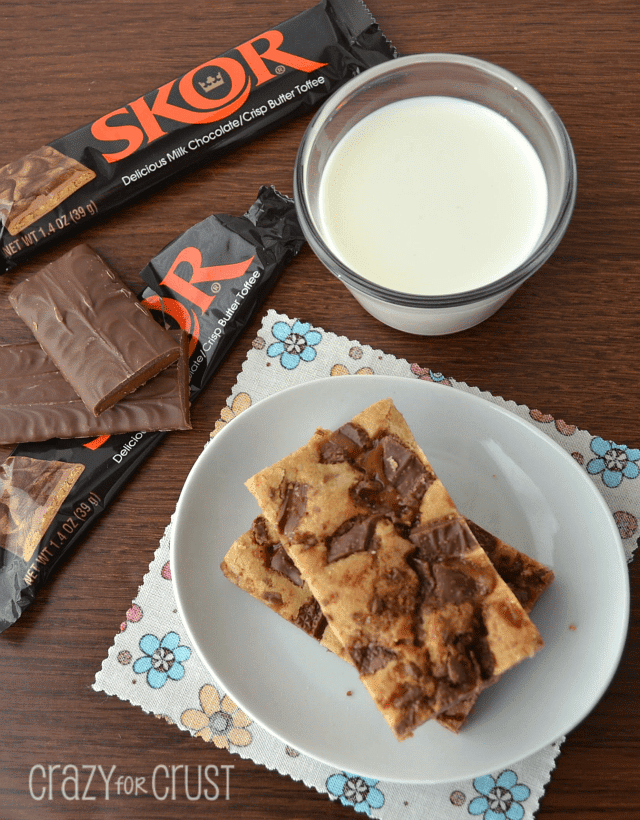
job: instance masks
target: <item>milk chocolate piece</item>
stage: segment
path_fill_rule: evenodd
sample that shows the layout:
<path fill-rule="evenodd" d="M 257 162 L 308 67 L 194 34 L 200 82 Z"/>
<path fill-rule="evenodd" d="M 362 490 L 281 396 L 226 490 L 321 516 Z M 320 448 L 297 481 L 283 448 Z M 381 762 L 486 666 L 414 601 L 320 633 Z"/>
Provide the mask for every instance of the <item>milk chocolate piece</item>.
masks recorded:
<path fill-rule="evenodd" d="M 286 571 L 265 558 L 269 553 L 285 554 L 278 534 L 270 529 L 263 517 L 259 516 L 253 523 L 251 530 L 233 544 L 227 553 L 222 564 L 223 572 L 234 584 L 265 603 L 277 613 L 308 633 L 344 660 L 354 664 L 329 627 L 320 607 L 289 558 Z M 526 612 L 530 612 L 541 595 L 552 583 L 554 575 L 551 569 L 512 547 L 467 518 L 468 525 L 489 556 L 501 576 L 520 600 Z M 449 710 L 440 713 L 435 719 L 444 727 L 456 733 L 460 731 L 476 703 L 478 696 L 472 695 L 460 701 Z M 372 612 L 379 615 L 387 606 L 381 598 L 372 600 Z M 287 607 L 288 591 L 295 595 L 295 606 Z M 283 578 L 287 578 L 299 588 L 292 591 Z M 289 574 L 292 567 L 297 572 L 295 583 Z M 275 593 L 270 589 L 275 582 L 281 592 Z"/>
<path fill-rule="evenodd" d="M 317 601 L 312 598 L 309 602 L 302 604 L 293 623 L 314 638 L 319 639 L 323 636 L 327 628 L 327 621 Z"/>
<path fill-rule="evenodd" d="M 327 542 L 327 562 L 331 563 L 359 551 L 373 549 L 374 544 L 375 526 L 378 519 L 374 516 L 367 516 L 362 518 L 357 517 L 348 521 L 344 526 L 339 528 L 336 532 Z"/>
<path fill-rule="evenodd" d="M 286 577 L 290 582 L 299 587 L 303 587 L 303 582 L 299 572 L 279 541 L 273 537 L 265 519 L 259 515 L 254 521 L 249 535 L 252 540 L 263 553 L 263 563 L 265 567 Z"/>
<path fill-rule="evenodd" d="M 425 560 L 433 559 L 443 555 L 450 557 L 463 554 L 475 548 L 477 543 L 470 528 L 458 519 L 432 522 L 417 525 L 410 531 L 409 540 L 418 547 L 418 554 Z"/>
<path fill-rule="evenodd" d="M 284 533 L 288 533 L 293 531 L 305 513 L 307 488 L 304 484 L 293 483 L 288 485 L 284 492 L 284 498 L 279 510 L 279 516 L 278 520 L 279 526 Z"/>
<path fill-rule="evenodd" d="M 275 571 L 285 576 L 294 584 L 299 587 L 303 587 L 303 581 L 298 570 L 289 557 L 280 543 L 275 548 L 272 553 L 269 563 L 269 567 Z"/>
<path fill-rule="evenodd" d="M 305 446 L 249 479 L 247 484 L 318 603 L 336 635 L 350 655 L 375 702 L 399 740 L 409 737 L 417 726 L 494 683 L 502 673 L 542 648 L 542 637 L 478 543 L 391 400 L 383 400 L 371 406 L 350 421 L 352 427 L 363 431 L 364 446 L 345 445 L 341 462 L 326 456 L 336 443 L 331 432 L 319 429 Z M 373 514 L 375 522 L 366 548 L 352 550 L 342 543 L 341 556 L 329 561 L 333 536 Z M 280 525 L 283 505 L 287 504 L 294 486 L 305 486 L 305 503 L 285 532 Z"/>
<path fill-rule="evenodd" d="M 383 513 L 399 523 L 408 523 L 414 519 L 422 497 L 435 478 L 433 471 L 425 466 L 415 455 L 392 436 L 384 436 L 373 443 L 365 431 L 349 423 L 333 433 L 321 447 L 320 460 L 326 464 L 350 463 L 362 473 L 361 477 L 350 490 L 355 503 L 366 507 L 378 515 Z"/>
<path fill-rule="evenodd" d="M 80 245 L 14 287 L 9 296 L 10 304 L 32 331 L 36 339 L 85 404 L 96 416 L 139 387 L 178 358 L 181 349 L 173 337 L 155 321 L 149 312 L 124 283 L 94 251 L 85 245 Z"/>
<path fill-rule="evenodd" d="M 47 145 L 37 149 L 19 159 L 0 168 L 0 222 L 12 236 L 16 236 L 23 230 L 46 214 L 52 211 L 64 200 L 95 177 L 95 173 L 77 161 L 61 153 L 51 146 Z"/>
<path fill-rule="evenodd" d="M 137 390 L 98 416 L 89 411 L 37 342 L 0 346 L 0 444 L 22 443 L 47 440 L 53 438 L 82 438 L 87 436 L 159 430 L 179 430 L 190 429 L 187 334 L 180 336 L 181 354 L 179 359 Z"/>
<path fill-rule="evenodd" d="M 365 432 L 351 424 L 347 423 L 337 430 L 321 447 L 321 458 L 326 463 L 340 463 L 349 459 L 353 459 L 369 445 L 369 439 Z"/>
<path fill-rule="evenodd" d="M 55 461 L 45 461 L 24 456 L 18 457 L 9 456 L 0 467 L 0 546 L 28 562 L 53 519 L 84 469 L 84 465 Z"/>

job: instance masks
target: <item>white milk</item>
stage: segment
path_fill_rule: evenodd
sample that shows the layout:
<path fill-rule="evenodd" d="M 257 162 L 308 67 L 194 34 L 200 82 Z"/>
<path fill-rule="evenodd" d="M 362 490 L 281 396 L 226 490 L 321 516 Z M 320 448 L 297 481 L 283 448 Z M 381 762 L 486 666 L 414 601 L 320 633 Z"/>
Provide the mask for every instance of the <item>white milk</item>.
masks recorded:
<path fill-rule="evenodd" d="M 503 117 L 477 103 L 442 96 L 424 97 L 396 101 L 366 116 L 340 141 L 330 156 L 322 176 L 320 191 L 321 217 L 331 248 L 346 265 L 368 280 L 394 290 L 423 295 L 451 294 L 483 286 L 512 271 L 528 257 L 542 231 L 547 209 L 547 188 L 543 167 L 533 147 L 519 130 Z"/>

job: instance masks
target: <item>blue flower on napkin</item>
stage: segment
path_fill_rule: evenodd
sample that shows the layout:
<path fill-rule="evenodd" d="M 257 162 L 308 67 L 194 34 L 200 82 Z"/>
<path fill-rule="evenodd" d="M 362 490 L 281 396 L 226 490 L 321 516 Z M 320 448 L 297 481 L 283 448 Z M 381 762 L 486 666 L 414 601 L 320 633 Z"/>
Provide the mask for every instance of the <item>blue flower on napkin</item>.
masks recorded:
<path fill-rule="evenodd" d="M 315 347 L 321 340 L 322 336 L 318 331 L 312 330 L 310 324 L 295 320 L 292 325 L 282 321 L 276 322 L 272 328 L 272 332 L 278 341 L 270 345 L 267 350 L 267 355 L 272 358 L 280 357 L 281 365 L 289 370 L 296 368 L 301 361 L 310 362 L 314 360 L 317 354 Z"/>
<path fill-rule="evenodd" d="M 484 820 L 520 820 L 524 815 L 524 810 L 521 804 L 530 797 L 530 789 L 526 785 L 518 783 L 516 773 L 511 770 L 505 770 L 495 779 L 490 775 L 481 776 L 473 780 L 473 786 L 483 796 L 474 798 L 469 804 L 468 809 L 469 814 L 477 816 L 482 815 Z"/>
<path fill-rule="evenodd" d="M 619 486 L 624 478 L 633 479 L 637 478 L 640 473 L 640 468 L 636 462 L 640 459 L 640 449 L 633 449 L 597 437 L 591 440 L 591 449 L 597 457 L 587 462 L 587 471 L 593 475 L 602 474 L 602 481 L 608 488 L 615 488 Z"/>
<path fill-rule="evenodd" d="M 168 678 L 176 681 L 181 679 L 186 673 L 182 664 L 191 656 L 191 650 L 188 646 L 180 645 L 180 636 L 174 632 L 169 632 L 160 640 L 152 634 L 146 634 L 140 639 L 139 647 L 146 654 L 136 660 L 133 666 L 134 673 L 147 673 L 147 682 L 152 688 L 159 689 L 165 684 Z"/>
<path fill-rule="evenodd" d="M 377 788 L 378 780 L 362 777 L 344 772 L 331 775 L 326 782 L 326 787 L 331 795 L 338 797 L 343 805 L 353 807 L 356 812 L 371 814 L 371 809 L 381 808 L 384 804 L 385 800 L 383 793 Z"/>

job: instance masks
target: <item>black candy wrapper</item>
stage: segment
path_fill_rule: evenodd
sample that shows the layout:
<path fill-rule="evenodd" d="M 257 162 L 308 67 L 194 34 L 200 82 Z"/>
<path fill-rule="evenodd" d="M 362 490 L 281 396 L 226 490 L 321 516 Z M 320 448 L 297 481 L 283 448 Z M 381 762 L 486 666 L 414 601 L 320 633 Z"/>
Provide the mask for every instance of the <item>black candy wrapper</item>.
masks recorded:
<path fill-rule="evenodd" d="M 92 178 L 70 193 L 49 196 L 49 203 L 36 199 L 37 210 L 19 226 L 12 227 L 12 217 L 20 208 L 22 188 L 38 189 L 39 175 L 31 179 L 27 166 L 35 167 L 28 155 L 0 168 L 0 274 L 17 266 L 44 247 L 164 185 L 192 169 L 210 163 L 234 149 L 316 108 L 352 76 L 398 55 L 362 0 L 323 0 L 308 9 L 195 68 L 176 79 L 45 146 L 77 164 Z"/>
<path fill-rule="evenodd" d="M 195 401 L 219 367 L 233 344 L 269 293 L 282 272 L 305 244 L 292 201 L 272 188 L 263 185 L 253 206 L 242 216 L 222 215 L 210 216 L 169 243 L 139 274 L 146 285 L 139 297 L 159 323 L 171 328 L 183 328 L 190 336 L 190 400 Z M 167 433 L 146 432 L 87 439 L 54 439 L 47 442 L 17 445 L 5 463 L 45 463 L 55 471 L 55 465 L 77 465 L 79 474 L 45 532 L 38 533 L 38 544 L 23 550 L 14 546 L 27 543 L 28 533 L 38 532 L 45 503 L 31 504 L 32 487 L 13 486 L 10 471 L 0 472 L 0 552 L 0 632 L 15 623 L 65 556 L 74 548 Z"/>

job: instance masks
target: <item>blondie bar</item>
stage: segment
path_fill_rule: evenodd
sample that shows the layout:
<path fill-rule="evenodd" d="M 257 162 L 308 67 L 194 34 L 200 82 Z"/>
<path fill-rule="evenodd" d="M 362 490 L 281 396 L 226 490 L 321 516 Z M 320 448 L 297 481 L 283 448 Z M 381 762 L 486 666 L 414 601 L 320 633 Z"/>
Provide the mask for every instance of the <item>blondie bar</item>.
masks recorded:
<path fill-rule="evenodd" d="M 257 516 L 250 529 L 234 542 L 220 565 L 225 577 L 317 640 L 320 644 L 348 662 L 352 661 L 325 618 L 319 605 L 283 547 L 278 534 L 262 516 Z M 466 519 L 469 526 L 501 576 L 516 595 L 526 612 L 530 613 L 542 593 L 551 585 L 554 575 L 548 567 L 514 548 L 470 520 Z M 436 717 L 439 723 L 454 732 L 459 732 L 477 701 L 477 695 L 472 694 Z"/>
<path fill-rule="evenodd" d="M 416 727 L 483 690 L 515 664 L 534 655 L 544 642 L 519 601 L 500 576 L 413 437 L 407 423 L 389 399 L 370 406 L 334 433 L 320 428 L 303 447 L 247 480 L 247 485 L 315 599 L 377 705 L 399 740 L 410 737 Z"/>

